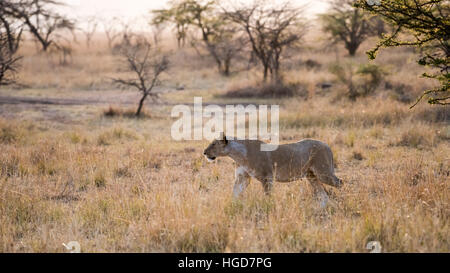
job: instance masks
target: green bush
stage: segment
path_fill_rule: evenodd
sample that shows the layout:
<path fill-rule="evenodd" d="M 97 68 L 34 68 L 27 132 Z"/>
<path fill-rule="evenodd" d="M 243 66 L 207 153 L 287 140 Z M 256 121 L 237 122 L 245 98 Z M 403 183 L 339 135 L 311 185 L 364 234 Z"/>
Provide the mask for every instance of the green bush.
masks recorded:
<path fill-rule="evenodd" d="M 338 81 L 346 86 L 347 90 L 346 95 L 350 100 L 355 100 L 359 97 L 364 97 L 373 94 L 378 88 L 383 81 L 383 77 L 388 74 L 383 68 L 377 65 L 373 64 L 365 64 L 358 66 L 352 63 L 348 63 L 343 65 L 337 64 L 332 65 L 329 69 L 330 72 L 336 76 Z"/>

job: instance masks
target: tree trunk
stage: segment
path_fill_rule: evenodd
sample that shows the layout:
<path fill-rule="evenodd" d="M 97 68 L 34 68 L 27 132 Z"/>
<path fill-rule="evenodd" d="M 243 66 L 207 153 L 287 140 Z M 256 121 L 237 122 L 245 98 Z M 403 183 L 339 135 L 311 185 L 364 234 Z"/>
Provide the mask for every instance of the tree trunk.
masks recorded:
<path fill-rule="evenodd" d="M 224 74 L 224 71 L 222 67 L 222 62 L 220 60 L 216 59 L 216 62 L 218 70 L 220 74 Z"/>
<path fill-rule="evenodd" d="M 220 74 L 227 77 L 230 76 L 230 60 L 225 60 L 223 63 L 219 61 L 217 61 L 218 69 Z"/>
<path fill-rule="evenodd" d="M 230 76 L 230 64 L 229 62 L 225 62 L 224 70 L 224 74 L 226 77 Z"/>
<path fill-rule="evenodd" d="M 19 33 L 20 34 L 16 36 L 18 37 L 14 37 L 14 36 L 11 29 L 10 24 L 3 16 L 0 16 L 0 21 L 2 22 L 6 32 L 8 45 L 9 51 L 10 53 L 14 53 L 18 50 L 18 46 L 21 38 L 22 29 Z"/>
<path fill-rule="evenodd" d="M 47 34 L 47 39 L 43 39 L 45 38 L 40 34 L 38 29 L 32 24 L 29 18 L 23 18 L 25 19 L 25 23 L 28 27 L 33 36 L 37 39 L 42 46 L 43 51 L 46 52 L 50 45 L 51 45 L 52 41 L 48 39 L 48 37 L 50 33 Z"/>
<path fill-rule="evenodd" d="M 273 67 L 271 71 L 272 73 L 272 82 L 277 83 L 281 83 L 280 71 L 279 58 L 280 57 L 276 57 L 276 59 L 274 61 Z"/>
<path fill-rule="evenodd" d="M 44 51 L 46 52 L 48 49 L 50 45 L 50 43 L 44 43 L 46 44 L 42 44 L 43 50 Z"/>
<path fill-rule="evenodd" d="M 347 45 L 346 48 L 347 49 L 350 56 L 355 56 L 357 50 L 359 46 L 359 45 L 355 43 L 351 43 Z"/>
<path fill-rule="evenodd" d="M 137 111 L 135 115 L 138 117 L 140 117 L 140 116 L 144 103 L 145 100 L 148 95 L 148 93 L 145 93 L 141 99 L 139 103 L 139 105 Z"/>
<path fill-rule="evenodd" d="M 263 78 L 263 82 L 267 82 L 268 72 L 269 68 L 267 64 L 264 64 L 264 71 Z"/>
<path fill-rule="evenodd" d="M 358 93 L 355 87 L 352 82 L 350 82 L 349 86 L 348 87 L 348 97 L 351 101 L 355 101 L 358 96 Z M 351 79 L 350 79 L 350 81 L 353 81 Z"/>
<path fill-rule="evenodd" d="M 279 72 L 279 68 L 277 66 L 275 69 L 274 67 L 273 78 L 273 82 L 277 84 L 282 82 L 281 77 Z"/>

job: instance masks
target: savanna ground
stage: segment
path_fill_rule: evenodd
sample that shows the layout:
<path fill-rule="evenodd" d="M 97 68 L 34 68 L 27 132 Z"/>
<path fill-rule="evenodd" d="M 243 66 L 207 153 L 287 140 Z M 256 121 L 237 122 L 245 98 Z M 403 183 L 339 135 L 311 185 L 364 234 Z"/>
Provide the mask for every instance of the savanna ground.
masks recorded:
<path fill-rule="evenodd" d="M 143 119 L 130 118 L 126 115 L 112 116 L 104 115 L 111 109 L 113 113 L 135 111 L 139 97 L 134 90 L 119 89 L 111 83 L 110 78 L 122 73 L 117 67 L 118 61 L 104 46 L 98 45 L 89 50 L 77 45 L 70 64 L 61 65 L 56 57 L 37 52 L 31 43 L 22 53 L 24 57 L 19 78 L 26 88 L 0 88 L 0 252 L 65 252 L 62 242 L 79 241 L 83 252 L 367 252 L 366 246 L 369 241 L 380 241 L 383 252 L 449 252 L 450 108 L 428 106 L 425 102 L 410 110 L 411 103 L 402 103 L 396 88 L 406 89 L 406 94 L 417 95 L 433 83 L 418 77 L 423 71 L 415 62 L 416 56 L 410 49 L 383 50 L 376 62 L 388 70 L 389 74 L 375 95 L 352 102 L 344 97 L 345 89 L 327 69 L 332 63 L 351 61 L 357 64 L 369 62 L 363 52 L 374 42 L 368 44 L 351 60 L 342 49 L 338 53 L 323 51 L 312 38 L 303 50 L 286 61 L 284 76 L 287 82 L 302 85 L 302 94 L 291 98 L 267 99 L 223 98 L 225 92 L 256 84 L 261 76 L 258 68 L 234 74 L 228 78 L 220 76 L 211 60 L 199 58 L 192 50 L 174 50 L 171 69 L 164 77 L 163 93 L 159 103 L 147 102 Z M 221 158 L 211 165 L 201 155 L 208 141 L 172 141 L 169 131 L 174 120 L 169 116 L 173 105 L 181 103 L 192 104 L 194 96 L 203 96 L 203 103 L 251 103 L 280 105 L 280 132 L 282 144 L 313 137 L 331 145 L 337 164 L 337 175 L 346 182 L 341 190 L 327 188 L 336 205 L 320 210 L 307 181 L 275 185 L 273 195 L 266 198 L 258 181 L 253 180 L 241 201 L 232 202 L 231 195 L 234 177 L 234 164 L 231 159 Z M 331 88 L 321 89 L 321 83 L 333 83 Z M 317 65 L 305 65 L 307 60 L 313 60 Z"/>

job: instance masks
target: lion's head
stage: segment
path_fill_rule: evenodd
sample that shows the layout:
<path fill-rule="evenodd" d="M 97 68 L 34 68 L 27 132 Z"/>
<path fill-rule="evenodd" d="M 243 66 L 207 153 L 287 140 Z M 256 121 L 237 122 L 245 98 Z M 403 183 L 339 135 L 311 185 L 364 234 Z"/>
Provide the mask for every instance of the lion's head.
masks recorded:
<path fill-rule="evenodd" d="M 207 159 L 211 162 L 215 160 L 218 157 L 225 156 L 227 155 L 226 148 L 228 144 L 228 141 L 224 135 L 221 135 L 220 139 L 215 140 L 205 149 L 204 154 Z"/>

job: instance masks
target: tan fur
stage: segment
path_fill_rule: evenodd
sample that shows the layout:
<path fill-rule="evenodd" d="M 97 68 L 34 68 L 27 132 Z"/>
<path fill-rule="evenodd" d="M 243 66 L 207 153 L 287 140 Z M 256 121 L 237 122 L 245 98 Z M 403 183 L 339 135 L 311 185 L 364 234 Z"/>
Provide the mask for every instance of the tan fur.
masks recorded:
<path fill-rule="evenodd" d="M 281 145 L 274 151 L 261 151 L 261 146 L 264 142 L 257 140 L 228 140 L 224 137 L 223 139 L 213 141 L 203 153 L 210 160 L 223 156 L 230 156 L 236 163 L 236 177 L 234 189 L 234 196 L 237 197 L 244 191 L 248 184 L 250 177 L 255 178 L 261 182 L 266 193 L 270 193 L 272 187 L 274 182 L 289 182 L 294 181 L 306 176 L 321 201 L 322 207 L 326 204 L 328 197 L 323 187 L 322 183 L 337 187 L 341 187 L 342 181 L 334 175 L 333 156 L 330 147 L 325 143 L 315 140 L 307 139 L 294 143 Z"/>

